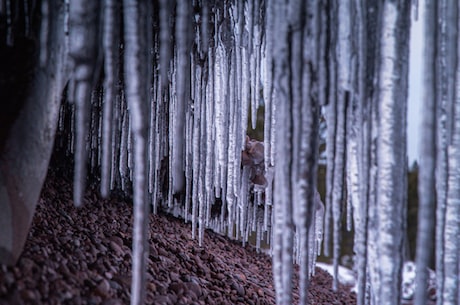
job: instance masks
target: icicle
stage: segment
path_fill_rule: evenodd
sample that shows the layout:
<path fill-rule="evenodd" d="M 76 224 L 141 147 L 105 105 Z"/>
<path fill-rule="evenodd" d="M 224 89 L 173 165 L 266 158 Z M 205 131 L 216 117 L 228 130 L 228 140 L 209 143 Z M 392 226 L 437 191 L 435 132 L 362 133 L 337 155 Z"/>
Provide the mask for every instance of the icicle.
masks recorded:
<path fill-rule="evenodd" d="M 430 35 L 436 34 L 440 36 L 437 40 L 438 44 L 436 54 L 438 59 L 434 60 L 437 64 L 436 71 L 439 76 L 433 81 L 436 81 L 436 99 L 438 102 L 436 108 L 437 115 L 436 136 L 436 197 L 436 242 L 435 246 L 436 252 L 436 263 L 437 291 L 444 291 L 444 237 L 446 210 L 447 188 L 448 162 L 448 145 L 451 140 L 452 128 L 453 102 L 455 98 L 455 77 L 458 45 L 450 43 L 450 41 L 455 41 L 458 29 L 457 22 L 458 4 L 455 2 L 444 0 L 437 3 L 437 7 L 438 21 L 433 18 L 435 7 L 429 8 L 433 10 L 425 14 L 430 16 L 425 20 L 425 24 L 436 22 L 439 33 L 429 33 L 427 38 L 430 42 L 435 39 Z M 442 293 L 438 293 L 436 301 L 438 305 L 444 304 Z M 429 24 L 429 31 L 433 31 L 434 24 Z M 427 49 L 435 46 L 431 44 L 426 44 Z M 433 73 L 434 71 L 428 69 L 428 73 Z M 432 68 L 427 66 L 425 69 Z"/>
<path fill-rule="evenodd" d="M 171 29 L 170 25 L 171 11 L 171 7 L 174 5 L 175 1 L 165 0 L 160 0 L 160 14 L 159 12 L 160 20 L 160 77 L 161 81 L 162 91 L 166 89 L 168 84 L 168 77 L 169 63 L 171 59 Z"/>
<path fill-rule="evenodd" d="M 369 106 L 370 121 L 371 128 L 367 146 L 363 147 L 367 149 L 363 154 L 369 154 L 369 160 L 367 164 L 369 164 L 368 175 L 369 184 L 368 187 L 368 196 L 364 198 L 368 201 L 366 222 L 367 226 L 367 242 L 366 246 L 367 258 L 366 256 L 367 263 L 365 267 L 369 274 L 369 278 L 366 282 L 370 286 L 368 291 L 366 291 L 372 299 L 373 304 L 380 304 L 380 283 L 379 264 L 370 264 L 368 263 L 378 261 L 379 257 L 378 251 L 379 226 L 378 228 L 376 193 L 377 189 L 377 174 L 378 170 L 377 163 L 377 143 L 379 130 L 378 119 L 378 113 L 377 100 L 373 99 Z"/>
<path fill-rule="evenodd" d="M 194 132 L 193 125 L 193 119 L 192 112 L 188 111 L 186 114 L 186 161 L 185 165 L 186 185 L 185 204 L 184 215 L 184 221 L 187 222 L 189 221 L 190 208 L 190 204 L 192 201 L 192 196 L 193 190 L 192 186 L 193 182 L 193 149 L 194 149 L 193 144 L 193 136 Z"/>
<path fill-rule="evenodd" d="M 264 215 L 264 230 L 267 231 L 268 227 L 271 222 L 270 212 L 272 208 L 273 196 L 273 170 L 269 170 L 266 174 L 267 182 L 267 186 L 265 190 L 265 194 Z"/>
<path fill-rule="evenodd" d="M 130 119 L 128 123 L 127 150 L 127 158 L 128 174 L 128 178 L 131 182 L 133 180 L 134 160 L 135 156 L 134 155 L 134 143 L 132 127 L 132 119 Z M 131 112 L 130 108 L 129 110 L 128 108 L 129 112 Z"/>
<path fill-rule="evenodd" d="M 177 95 L 175 107 L 170 115 L 172 122 L 172 156 L 171 160 L 172 190 L 173 194 L 179 193 L 183 191 L 185 186 L 184 175 L 184 134 L 185 112 L 187 103 L 190 97 L 190 90 L 189 86 L 190 74 L 190 45 L 191 41 L 189 32 L 191 19 L 190 16 L 190 3 L 187 1 L 179 1 L 177 5 L 176 28 L 177 60 L 177 74 L 176 93 Z"/>
<path fill-rule="evenodd" d="M 115 89 L 114 82 L 116 79 L 117 53 L 119 45 L 118 44 L 118 39 L 119 35 L 117 30 L 119 26 L 119 23 L 117 19 L 118 13 L 118 9 L 115 2 L 112 0 L 105 0 L 104 5 L 104 20 L 103 35 L 104 57 L 104 91 L 105 95 L 104 99 L 103 118 L 102 156 L 101 173 L 101 193 L 103 197 L 107 197 L 109 192 L 110 187 L 112 144 L 112 136 L 113 114 L 113 101 L 115 98 Z"/>
<path fill-rule="evenodd" d="M 271 129 L 273 125 L 272 120 L 272 63 L 273 62 L 272 55 L 272 37 L 273 39 L 272 28 L 273 13 L 271 10 L 271 6 L 267 5 L 266 10 L 267 20 L 267 24 L 265 28 L 264 43 L 264 57 L 265 61 L 263 62 L 264 78 L 263 90 L 264 98 L 264 146 L 265 148 L 264 153 L 265 171 L 268 171 L 268 167 L 272 165 L 271 153 L 272 149 L 271 145 L 272 143 L 271 137 L 272 135 L 272 131 Z"/>
<path fill-rule="evenodd" d="M 350 9 L 351 3 L 347 2 L 341 2 L 332 7 L 331 18 L 332 26 L 337 28 L 338 32 L 337 37 L 331 35 L 330 39 L 332 44 L 337 43 L 337 51 L 334 58 L 337 62 L 330 62 L 330 78 L 329 80 L 331 89 L 329 97 L 328 122 L 331 126 L 331 129 L 328 128 L 328 142 L 327 182 L 330 186 L 327 190 L 326 200 L 327 204 L 326 209 L 326 219 L 325 254 L 329 255 L 329 236 L 331 207 L 332 208 L 333 232 L 333 289 L 338 290 L 338 265 L 340 257 L 340 247 L 342 212 L 342 206 L 344 203 L 344 171 L 346 159 L 346 121 L 345 116 L 350 97 L 349 91 L 350 89 L 351 73 L 350 69 L 351 27 Z M 337 72 L 333 70 L 336 63 Z M 337 26 L 340 22 L 344 26 Z M 333 164 L 332 168 L 328 167 Z"/>
<path fill-rule="evenodd" d="M 337 105 L 335 89 L 334 87 L 336 83 L 334 68 L 330 62 L 330 78 L 329 80 L 331 89 L 330 89 L 328 98 L 329 102 L 326 111 L 327 133 L 327 144 L 326 148 L 327 152 L 327 160 L 326 183 L 327 188 L 326 191 L 326 202 L 325 219 L 324 254 L 329 257 L 330 253 L 330 237 L 331 235 L 330 230 L 331 226 L 332 206 L 333 183 L 334 179 L 334 162 L 335 150 L 336 128 Z"/>
<path fill-rule="evenodd" d="M 460 202 L 458 194 L 460 193 L 460 165 L 458 161 L 460 158 L 460 138 L 459 134 L 460 126 L 460 120 L 459 116 L 460 110 L 460 106 L 457 99 L 455 109 L 455 129 L 452 144 L 448 150 L 448 164 L 449 170 L 447 199 L 444 238 L 445 238 L 444 261 L 444 275 L 442 297 L 444 304 L 458 304 L 459 296 L 459 282 L 458 278 L 459 266 L 459 254 L 460 248 L 457 242 L 460 231 L 458 216 L 460 213 Z M 460 76 L 457 71 L 457 82 Z M 419 285 L 420 278 L 417 282 Z"/>
<path fill-rule="evenodd" d="M 351 64 L 351 45 L 352 41 L 351 32 L 352 27 L 351 10 L 351 2 L 347 1 L 338 2 L 338 19 L 337 21 L 340 26 L 338 26 L 338 34 L 337 38 L 338 52 L 338 86 L 339 90 L 344 90 L 349 91 L 351 88 L 351 75 L 352 71 Z"/>
<path fill-rule="evenodd" d="M 90 98 L 92 89 L 98 75 L 98 65 L 97 58 L 98 46 L 99 4 L 92 1 L 73 1 L 70 6 L 70 22 L 72 26 L 70 50 L 69 54 L 73 61 L 73 76 L 74 92 L 71 92 L 71 99 L 75 102 L 76 108 L 76 116 L 75 159 L 74 182 L 74 204 L 81 207 L 86 178 L 87 154 L 86 148 L 88 136 L 89 124 Z M 47 12 L 48 8 L 45 0 L 42 5 L 42 10 Z M 46 60 L 46 53 L 44 59 L 43 64 Z"/>
<path fill-rule="evenodd" d="M 371 72 L 367 67 L 367 24 L 367 7 L 365 1 L 358 1 L 355 6 L 357 19 L 356 22 L 356 39 L 358 58 L 358 63 L 357 74 L 355 78 L 356 86 L 358 95 L 357 110 L 353 112 L 356 117 L 356 126 L 362 126 L 355 135 L 357 143 L 357 164 L 359 192 L 357 198 L 352 198 L 353 209 L 355 240 L 354 238 L 355 263 L 357 274 L 357 305 L 365 305 L 366 286 L 368 281 L 367 260 L 367 240 L 368 204 L 369 167 L 371 163 L 369 161 L 370 156 L 369 151 L 370 141 L 368 140 L 370 133 L 368 130 L 372 128 L 370 122 L 368 95 L 366 83 L 369 75 Z M 351 169 L 349 175 L 353 174 Z M 353 147 L 352 143 L 349 147 Z"/>
<path fill-rule="evenodd" d="M 122 114 L 121 138 L 120 147 L 120 155 L 119 168 L 121 179 L 121 187 L 123 191 L 126 191 L 126 180 L 128 176 L 128 144 L 129 128 L 129 124 L 128 113 L 127 109 L 123 107 Z"/>
<path fill-rule="evenodd" d="M 436 144 L 435 122 L 436 110 L 435 104 L 436 100 L 435 60 L 436 46 L 436 5 L 427 0 L 426 4 L 425 47 L 424 61 L 425 59 L 424 82 L 424 111 L 423 116 L 421 138 L 421 154 L 419 174 L 418 192 L 419 196 L 418 223 L 416 257 L 416 284 L 415 301 L 420 304 L 426 301 L 427 295 L 428 266 L 431 260 L 431 251 L 426 251 L 426 249 L 432 249 L 434 245 L 432 238 L 432 234 L 434 230 L 434 217 L 433 217 L 435 205 L 435 166 Z M 439 196 L 443 199 L 443 192 Z"/>
<path fill-rule="evenodd" d="M 133 240 L 133 267 L 131 294 L 131 304 L 145 304 L 146 267 L 148 254 L 148 206 L 146 201 L 147 189 L 147 146 L 146 144 L 148 135 L 147 130 L 147 91 L 150 87 L 149 78 L 146 67 L 147 55 L 144 51 L 149 46 L 145 46 L 146 34 L 144 30 L 147 23 L 147 15 L 152 12 L 146 12 L 146 6 L 127 0 L 123 1 L 124 17 L 124 39 L 126 43 L 124 64 L 126 91 L 126 98 L 129 105 L 132 127 L 132 133 L 134 140 L 134 160 L 133 191 L 134 217 Z"/>
<path fill-rule="evenodd" d="M 200 170 L 200 134 L 201 120 L 200 116 L 201 112 L 201 106 L 199 100 L 195 100 L 194 106 L 193 125 L 193 135 L 192 154 L 193 158 L 192 165 L 192 174 L 193 178 L 192 189 L 192 238 L 195 238 L 196 230 L 198 223 L 199 201 L 199 184 L 198 182 Z"/>
<path fill-rule="evenodd" d="M 276 149 L 275 145 L 276 141 L 276 129 L 275 129 L 277 122 L 276 114 L 277 108 L 277 102 L 272 102 L 271 107 L 271 121 L 270 119 L 271 124 L 270 131 L 271 133 L 270 138 L 270 142 L 269 146 L 270 150 L 270 158 L 269 156 L 270 161 L 270 165 L 273 166 L 275 165 L 275 153 Z"/>
<path fill-rule="evenodd" d="M 254 201 L 251 206 L 252 210 L 251 229 L 252 232 L 256 232 L 258 225 L 257 217 L 258 213 L 258 207 L 257 202 L 258 192 L 254 193 L 253 192 L 254 197 Z"/>
<path fill-rule="evenodd" d="M 257 225 L 256 232 L 256 249 L 257 253 L 259 253 L 261 248 L 261 242 L 263 235 L 262 237 L 262 232 L 263 232 L 261 223 L 258 221 L 256 225 Z"/>
<path fill-rule="evenodd" d="M 406 154 L 405 145 L 400 144 L 406 142 L 405 125 L 407 101 L 407 73 L 408 35 L 410 27 L 410 6 L 407 2 L 401 4 L 385 2 L 382 8 L 382 23 L 380 45 L 380 66 L 378 87 L 379 115 L 379 136 L 377 142 L 377 158 L 379 169 L 377 175 L 377 220 L 379 230 L 378 247 L 379 265 L 386 268 L 380 268 L 380 304 L 399 304 L 401 296 L 401 273 L 403 262 L 403 236 L 405 236 L 405 226 L 404 211 L 407 205 L 404 201 L 405 183 L 399 182 L 406 177 Z M 400 82 L 395 82 L 396 78 Z"/>
<path fill-rule="evenodd" d="M 95 169 L 98 165 L 98 148 L 102 146 L 98 144 L 98 134 L 100 129 L 98 128 L 99 122 L 99 116 L 94 109 L 100 109 L 100 102 L 98 90 L 94 89 L 91 93 L 90 110 L 91 117 L 90 118 L 90 133 L 89 146 L 90 150 L 89 152 L 90 156 L 89 161 L 90 159 L 90 169 Z"/>
<path fill-rule="evenodd" d="M 250 180 L 249 182 L 250 167 L 248 166 L 243 166 L 242 176 L 240 188 L 240 195 L 238 199 L 240 215 L 241 223 L 240 221 L 240 226 L 239 230 L 242 232 L 245 232 L 248 215 L 247 216 L 249 190 L 249 186 Z"/>
<path fill-rule="evenodd" d="M 215 145 L 213 139 L 213 119 L 214 111 L 213 94 L 212 85 L 214 78 L 212 72 L 208 72 L 208 82 L 206 85 L 206 146 L 206 160 L 205 187 L 208 199 L 208 205 L 210 205 L 213 198 L 213 176 L 215 173 L 215 168 L 216 164 L 212 162 L 215 156 L 215 151 L 214 147 Z M 213 66 L 213 53 L 208 51 L 209 65 Z M 207 209 L 210 214 L 211 208 L 210 206 Z M 211 216 L 207 215 L 208 220 Z M 225 197 L 222 197 L 223 201 L 225 200 Z"/>
<path fill-rule="evenodd" d="M 215 98 L 215 108 L 216 130 L 216 136 L 217 158 L 218 166 L 221 168 L 225 166 L 226 156 L 225 152 L 226 148 L 226 138 L 228 121 L 227 120 L 228 116 L 226 98 L 227 73 L 226 64 L 226 54 L 222 45 L 220 43 L 216 49 L 216 56 L 214 82 L 215 90 L 214 94 Z"/>
<path fill-rule="evenodd" d="M 455 73 L 455 97 L 452 103 L 451 143 L 448 147 L 447 154 L 447 197 L 445 209 L 445 218 L 443 239 L 444 239 L 443 265 L 442 294 L 442 304 L 458 304 L 460 297 L 459 281 L 458 276 L 459 272 L 460 252 L 460 246 L 455 241 L 458 237 L 460 233 L 460 224 L 458 218 L 460 211 L 459 189 L 460 175 L 458 160 L 460 160 L 460 70 L 457 65 Z M 432 86 L 435 76 L 434 71 L 427 66 L 425 77 L 425 85 L 432 85 L 425 90 L 432 94 L 433 87 Z M 457 49 L 453 48 L 448 51 L 447 62 L 452 61 L 460 62 L 460 49 L 457 45 Z M 457 18 L 454 28 L 448 29 L 451 35 L 457 33 L 457 44 L 460 39 L 458 32 L 460 25 Z M 426 65 L 433 60 L 433 49 L 426 47 Z M 435 23 L 434 19 L 435 13 L 431 13 L 426 20 L 426 27 Z M 426 28 L 424 29 L 429 36 L 430 41 L 433 37 L 433 33 Z M 458 12 L 458 5 L 453 4 L 451 8 Z M 449 25 L 453 26 L 452 20 L 449 19 Z M 456 51 L 456 57 L 453 58 L 453 51 Z M 431 7 L 426 3 L 426 10 Z M 427 98 L 426 103 L 430 102 Z"/>
<path fill-rule="evenodd" d="M 339 95 L 339 100 L 337 106 L 337 119 L 335 135 L 334 154 L 334 162 L 331 200 L 333 224 L 333 264 L 334 270 L 333 289 L 338 290 L 338 265 L 340 257 L 341 226 L 342 218 L 342 206 L 344 203 L 344 170 L 346 159 L 345 153 L 346 149 L 346 132 L 345 134 L 346 126 L 345 115 L 349 97 L 348 93 L 340 92 Z"/>
<path fill-rule="evenodd" d="M 241 48 L 240 51 L 242 54 L 242 77 L 241 81 L 242 85 L 242 90 L 240 98 L 241 98 L 241 119 L 240 123 L 241 141 L 242 145 L 240 148 L 242 151 L 244 148 L 243 146 L 244 144 L 247 132 L 247 128 L 249 115 L 249 105 L 251 100 L 250 91 L 250 83 L 251 85 L 250 76 L 250 62 L 247 48 Z"/>
<path fill-rule="evenodd" d="M 293 200 L 292 193 L 290 165 L 292 160 L 292 152 L 291 133 L 292 123 L 290 117 L 292 109 L 291 101 L 288 96 L 289 86 L 290 63 L 287 62 L 288 56 L 287 50 L 288 38 L 287 23 L 285 17 L 288 9 L 280 3 L 276 3 L 270 10 L 274 10 L 274 26 L 276 27 L 273 34 L 279 41 L 274 45 L 273 56 L 275 59 L 274 82 L 277 94 L 276 99 L 279 104 L 276 112 L 277 122 L 283 122 L 276 126 L 276 156 L 278 156 L 275 168 L 275 182 L 277 190 L 274 195 L 274 202 L 273 263 L 273 271 L 277 304 L 292 304 L 292 299 L 291 292 L 292 288 L 293 258 L 293 235 L 292 204 Z"/>
<path fill-rule="evenodd" d="M 205 122 L 206 114 L 205 93 L 202 74 L 202 67 L 198 66 L 196 69 L 196 73 L 198 81 L 196 86 L 198 97 L 194 100 L 198 100 L 201 105 L 200 118 L 200 162 L 201 165 L 198 179 L 199 193 L 198 197 L 199 201 L 199 244 L 202 245 L 203 243 L 206 224 L 208 220 L 206 217 L 207 213 L 206 209 L 208 205 L 207 204 L 207 199 L 208 197 L 205 188 L 205 175 L 207 147 L 205 146 L 206 132 L 206 120 Z"/>
<path fill-rule="evenodd" d="M 356 111 L 358 111 L 358 101 L 356 97 L 352 97 L 350 107 L 348 107 L 347 120 L 347 139 L 348 141 L 346 149 L 346 163 L 347 173 L 346 177 L 347 181 L 347 202 L 346 225 L 346 229 L 351 232 L 352 228 L 352 214 L 358 213 L 357 217 L 354 219 L 359 223 L 361 220 L 361 215 L 359 215 L 359 185 L 360 185 L 358 170 L 358 132 L 357 127 L 363 125 L 359 125 L 358 118 Z"/>
<path fill-rule="evenodd" d="M 319 256 L 321 251 L 321 244 L 323 240 L 323 231 L 324 225 L 323 227 L 324 211 L 324 205 L 322 201 L 321 200 L 320 195 L 318 191 L 316 191 L 315 198 L 315 229 L 314 242 L 316 242 L 316 250 L 317 248 L 316 256 Z"/>
<path fill-rule="evenodd" d="M 70 103 L 70 109 L 71 107 L 70 113 L 71 111 L 70 126 L 70 132 L 71 134 L 69 138 L 70 143 L 69 144 L 69 149 L 68 153 L 72 153 L 73 154 L 75 150 L 75 137 L 76 131 L 75 133 L 76 128 L 75 117 L 75 105 L 74 103 Z"/>
<path fill-rule="evenodd" d="M 48 1 L 42 1 L 41 6 L 41 15 L 40 38 L 40 66 L 44 67 L 47 63 L 48 57 L 48 46 L 49 24 L 50 20 L 49 11 L 49 5 Z M 6 0 L 7 10 L 7 14 L 11 20 L 11 16 L 10 0 Z M 12 38 L 10 38 L 12 34 L 7 35 L 7 43 L 12 43 Z M 7 31 L 11 31 L 11 21 L 10 22 L 10 26 Z"/>
<path fill-rule="evenodd" d="M 156 151 L 160 149 L 156 145 L 156 134 L 157 130 L 156 126 L 157 119 L 155 114 L 156 112 L 156 104 L 160 102 L 158 102 L 158 96 L 153 92 L 149 105 L 149 121 L 148 144 L 148 158 L 149 162 L 148 169 L 148 191 L 150 195 L 154 193 L 155 184 L 160 182 L 156 179 L 155 174 L 157 166 L 156 162 Z M 151 90 L 156 90 L 155 86 L 157 86 L 158 77 L 154 76 L 153 84 L 154 88 Z"/>
<path fill-rule="evenodd" d="M 228 147 L 227 180 L 227 185 L 226 196 L 221 198 L 227 198 L 228 226 L 233 228 L 233 216 L 231 212 L 235 209 L 234 205 L 236 204 L 236 193 L 239 191 L 237 186 L 239 185 L 235 176 L 240 176 L 240 164 L 236 156 L 236 152 L 240 152 L 237 145 L 239 137 L 238 128 L 238 108 L 239 104 L 236 95 L 235 90 L 230 90 L 230 100 L 233 101 L 230 105 L 229 114 L 229 133 L 230 131 Z M 238 71 L 235 71 L 235 68 L 230 69 L 230 83 L 232 88 L 236 88 L 237 79 L 236 79 Z M 230 67 L 235 67 L 236 52 L 232 52 L 231 63 Z"/>
<path fill-rule="evenodd" d="M 121 103 L 121 97 L 118 93 L 115 97 L 115 102 L 114 106 L 113 119 L 114 125 L 112 129 L 112 150 L 111 167 L 110 174 L 111 172 L 110 183 L 110 188 L 112 191 L 115 187 L 117 177 L 119 177 L 117 169 L 119 162 L 119 155 L 115 154 L 120 150 L 121 130 L 121 109 L 120 111 Z"/>
<path fill-rule="evenodd" d="M 160 89 L 161 84 L 158 80 L 157 84 L 156 97 L 156 104 L 155 115 L 156 121 L 155 128 L 155 155 L 152 157 L 155 159 L 154 180 L 158 182 L 154 184 L 154 188 L 152 194 L 152 201 L 153 213 L 156 214 L 158 209 L 158 200 L 160 195 L 159 184 L 160 179 L 159 178 L 161 167 L 161 159 L 164 155 L 163 152 L 165 145 L 163 144 L 167 137 L 163 133 L 163 129 L 166 124 L 164 121 L 165 117 L 162 111 L 162 107 L 166 107 L 162 101 L 162 93 Z"/>
<path fill-rule="evenodd" d="M 319 3 L 319 12 L 320 16 L 318 16 L 319 30 L 318 29 L 319 41 L 320 39 L 318 46 L 319 50 L 318 54 L 319 58 L 318 75 L 318 97 L 319 103 L 322 107 L 327 104 L 327 71 L 328 67 L 327 64 L 327 60 L 328 52 L 324 51 L 327 49 L 327 30 L 328 30 L 326 9 L 325 8 L 326 5 L 323 3 Z"/>

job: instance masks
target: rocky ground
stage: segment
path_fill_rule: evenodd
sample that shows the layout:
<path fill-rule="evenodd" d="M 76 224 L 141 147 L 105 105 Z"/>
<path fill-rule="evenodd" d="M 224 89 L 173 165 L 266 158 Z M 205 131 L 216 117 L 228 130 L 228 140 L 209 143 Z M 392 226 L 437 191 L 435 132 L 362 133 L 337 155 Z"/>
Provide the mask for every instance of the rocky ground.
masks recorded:
<path fill-rule="evenodd" d="M 0 304 L 128 304 L 130 296 L 132 225 L 133 218 L 131 204 L 120 198 L 101 200 L 96 190 L 88 191 L 84 208 L 73 208 L 71 186 L 68 179 L 50 174 L 44 186 L 24 252 L 15 267 L 0 266 Z M 197 241 L 191 239 L 191 226 L 178 219 L 165 215 L 151 215 L 150 220 L 150 254 L 148 259 L 147 304 L 275 304 L 275 295 L 273 286 L 271 260 L 267 255 L 256 252 L 250 245 L 242 248 L 241 244 L 209 231 L 205 233 L 204 246 L 200 247 Z M 318 267 L 309 289 L 310 304 L 356 304 L 355 296 L 348 287 L 341 286 L 338 292 L 333 292 L 331 288 L 332 277 Z M 295 288 L 295 298 L 299 291 Z"/>

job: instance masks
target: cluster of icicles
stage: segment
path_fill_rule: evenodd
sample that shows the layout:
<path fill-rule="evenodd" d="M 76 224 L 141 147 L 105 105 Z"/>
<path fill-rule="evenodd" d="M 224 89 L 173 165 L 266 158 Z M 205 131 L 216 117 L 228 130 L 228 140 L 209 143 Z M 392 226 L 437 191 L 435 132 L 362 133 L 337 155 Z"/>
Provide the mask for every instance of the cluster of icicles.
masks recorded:
<path fill-rule="evenodd" d="M 225 1 L 115 1 L 72 0 L 64 2 L 66 40 L 71 78 L 68 88 L 69 100 L 73 103 L 71 152 L 75 155 L 74 203 L 81 205 L 88 161 L 92 169 L 101 167 L 101 192 L 105 196 L 117 186 L 127 191 L 132 182 L 134 213 L 132 304 L 142 304 L 145 296 L 145 252 L 148 248 L 147 220 L 150 204 L 155 212 L 163 205 L 192 223 L 192 236 L 202 241 L 204 229 L 208 227 L 244 241 L 255 230 L 258 244 L 265 232 L 271 248 L 277 304 L 292 304 L 293 263 L 298 263 L 300 276 L 300 305 L 308 302 L 307 288 L 322 238 L 322 208 L 316 189 L 320 118 L 324 112 L 328 126 L 327 144 L 328 156 L 324 252 L 331 253 L 329 235 L 333 236 L 334 269 L 337 273 L 342 215 L 346 215 L 347 227 L 355 232 L 356 269 L 358 276 L 358 304 L 399 304 L 401 295 L 401 272 L 404 259 L 402 252 L 406 227 L 406 127 L 408 51 L 411 5 L 408 1 L 265 1 L 261 0 Z M 432 148 L 423 152 L 421 175 L 421 223 L 427 224 L 428 232 L 420 237 L 418 256 L 418 304 L 422 304 L 430 246 L 427 236 L 433 231 L 434 199 L 434 156 L 438 157 L 438 218 L 438 246 L 440 304 L 455 304 L 458 300 L 458 246 L 451 240 L 459 233 L 457 197 L 459 148 L 458 104 L 454 110 L 452 95 L 439 93 L 443 102 L 440 112 L 427 112 L 425 133 Z M 263 185 L 253 183 L 254 167 L 242 165 L 242 152 L 248 149 L 246 137 L 248 121 L 254 129 L 260 104 L 264 114 Z M 433 68 L 435 55 L 456 63 L 456 50 L 446 49 L 446 43 L 458 27 L 449 14 L 457 11 L 457 4 L 440 1 L 437 8 L 427 3 L 427 11 L 434 15 L 436 11 L 451 22 L 452 33 L 432 20 L 431 29 L 439 35 L 440 54 L 427 54 L 427 67 Z M 434 71 L 426 71 L 427 99 L 434 110 L 435 88 Z M 41 59 L 46 60 L 47 25 L 43 22 Z M 102 86 L 95 91 L 101 59 L 103 63 Z M 440 138 L 435 144 L 433 127 L 438 117 Z M 453 92 L 455 86 L 441 87 L 448 81 L 440 81 L 440 92 Z M 216 217 L 211 212 L 216 202 L 222 202 Z M 48 16 L 48 3 L 42 1 L 43 16 Z M 451 72 L 443 74 L 446 80 L 454 79 Z M 456 65 L 445 64 L 443 71 Z M 453 115 L 446 124 L 445 114 Z"/>
<path fill-rule="evenodd" d="M 166 209 L 192 223 L 191 235 L 202 243 L 205 227 L 245 242 L 253 234 L 258 249 L 262 239 L 273 247 L 272 251 L 277 258 L 286 249 L 291 255 L 291 274 L 281 270 L 275 277 L 292 278 L 292 264 L 296 261 L 306 265 L 305 284 L 314 269 L 314 263 L 322 241 L 323 215 L 324 209 L 317 190 L 309 195 L 316 207 L 308 213 L 316 216 L 306 222 L 306 209 L 299 210 L 299 229 L 291 230 L 291 242 L 280 248 L 284 225 L 276 222 L 286 213 L 282 210 L 273 213 L 274 199 L 280 208 L 287 199 L 274 195 L 276 110 L 272 50 L 276 43 L 265 31 L 268 9 L 263 1 L 227 1 L 212 3 L 208 1 L 179 1 L 175 3 L 165 0 L 158 3 L 142 4 L 124 1 L 122 6 L 116 1 L 105 1 L 102 6 L 93 1 L 69 1 L 66 5 L 69 36 L 65 43 L 69 54 L 72 77 L 67 89 L 70 105 L 63 104 L 59 129 L 66 130 L 70 119 L 71 139 L 66 144 L 75 157 L 74 204 L 82 205 L 88 162 L 92 172 L 101 169 L 101 194 L 106 197 L 115 187 L 133 193 L 134 215 L 132 304 L 141 304 L 144 297 L 145 252 L 148 240 L 147 219 L 149 210 Z M 253 129 L 264 127 L 263 143 L 247 138 L 248 125 Z M 277 281 L 280 302 L 292 292 Z M 264 126 L 256 126 L 259 105 L 264 105 Z M 317 145 L 311 147 L 311 169 L 315 168 Z M 104 57 L 103 77 L 99 80 L 98 59 Z M 288 264 L 277 259 L 274 268 L 283 268 Z M 101 17 L 103 21 L 102 32 L 96 26 Z M 307 196 L 297 199 L 307 204 Z M 311 184 L 315 170 L 308 176 Z M 279 181 L 278 192 L 285 187 Z M 304 179 L 299 178 L 295 183 L 302 183 Z"/>

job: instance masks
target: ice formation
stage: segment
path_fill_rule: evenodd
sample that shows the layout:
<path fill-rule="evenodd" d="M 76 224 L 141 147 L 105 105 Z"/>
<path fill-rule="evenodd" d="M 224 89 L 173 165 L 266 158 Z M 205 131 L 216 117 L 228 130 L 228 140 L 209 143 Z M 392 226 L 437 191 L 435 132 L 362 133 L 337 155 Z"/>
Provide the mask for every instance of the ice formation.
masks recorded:
<path fill-rule="evenodd" d="M 337 276 L 343 216 L 348 229 L 354 229 L 356 261 L 358 304 L 399 304 L 403 293 L 401 289 L 406 212 L 406 124 L 411 1 L 269 1 L 257 0 L 235 1 L 113 1 L 71 0 L 60 4 L 64 22 L 67 81 L 66 94 L 72 104 L 63 104 L 59 126 L 61 132 L 70 126 L 69 140 L 59 144 L 75 157 L 74 204 L 82 205 L 87 170 L 100 175 L 102 196 L 117 188 L 133 195 L 134 208 L 133 267 L 132 304 L 142 304 L 145 293 L 145 255 L 147 250 L 147 216 L 149 204 L 155 214 L 161 207 L 191 222 L 191 235 L 202 243 L 205 227 L 245 242 L 254 231 L 258 248 L 264 235 L 271 247 L 277 304 L 292 304 L 293 263 L 300 266 L 300 304 L 308 304 L 307 288 L 324 235 L 324 252 L 333 256 L 333 270 Z M 453 1 L 426 2 L 426 24 L 424 145 L 420 167 L 420 226 L 417 253 L 417 303 L 424 303 L 428 274 L 426 270 L 433 241 L 430 237 L 436 230 L 438 304 L 458 304 L 459 214 L 460 107 L 458 100 L 458 46 L 450 41 L 458 41 L 458 4 Z M 327 193 L 324 207 L 316 189 L 321 114 L 327 123 Z M 49 59 L 50 29 L 55 5 L 42 0 L 39 62 L 43 67 Z M 15 43 L 12 3 L 6 0 L 0 6 L 7 46 Z M 264 116 L 263 143 L 247 138 L 247 128 L 256 128 L 259 107 Z M 24 1 L 25 32 L 30 32 L 29 1 Z"/>

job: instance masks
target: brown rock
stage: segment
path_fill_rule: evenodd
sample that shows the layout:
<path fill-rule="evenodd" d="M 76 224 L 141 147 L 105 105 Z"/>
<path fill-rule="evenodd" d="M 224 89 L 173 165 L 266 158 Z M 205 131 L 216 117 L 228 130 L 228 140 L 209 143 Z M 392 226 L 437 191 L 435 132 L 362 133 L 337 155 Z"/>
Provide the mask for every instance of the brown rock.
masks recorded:
<path fill-rule="evenodd" d="M 111 249 L 115 252 L 116 256 L 118 256 L 120 257 L 124 255 L 124 253 L 120 245 L 119 245 L 115 242 L 113 240 L 111 241 L 110 241 L 109 245 Z"/>
<path fill-rule="evenodd" d="M 110 295 L 110 289 L 111 289 L 109 281 L 105 279 L 104 279 L 96 286 L 95 291 L 95 293 L 103 298 L 108 298 Z"/>
<path fill-rule="evenodd" d="M 202 291 L 201 286 L 196 283 L 192 282 L 188 282 L 186 283 L 185 284 L 188 293 L 192 292 L 198 299 L 202 294 Z"/>

